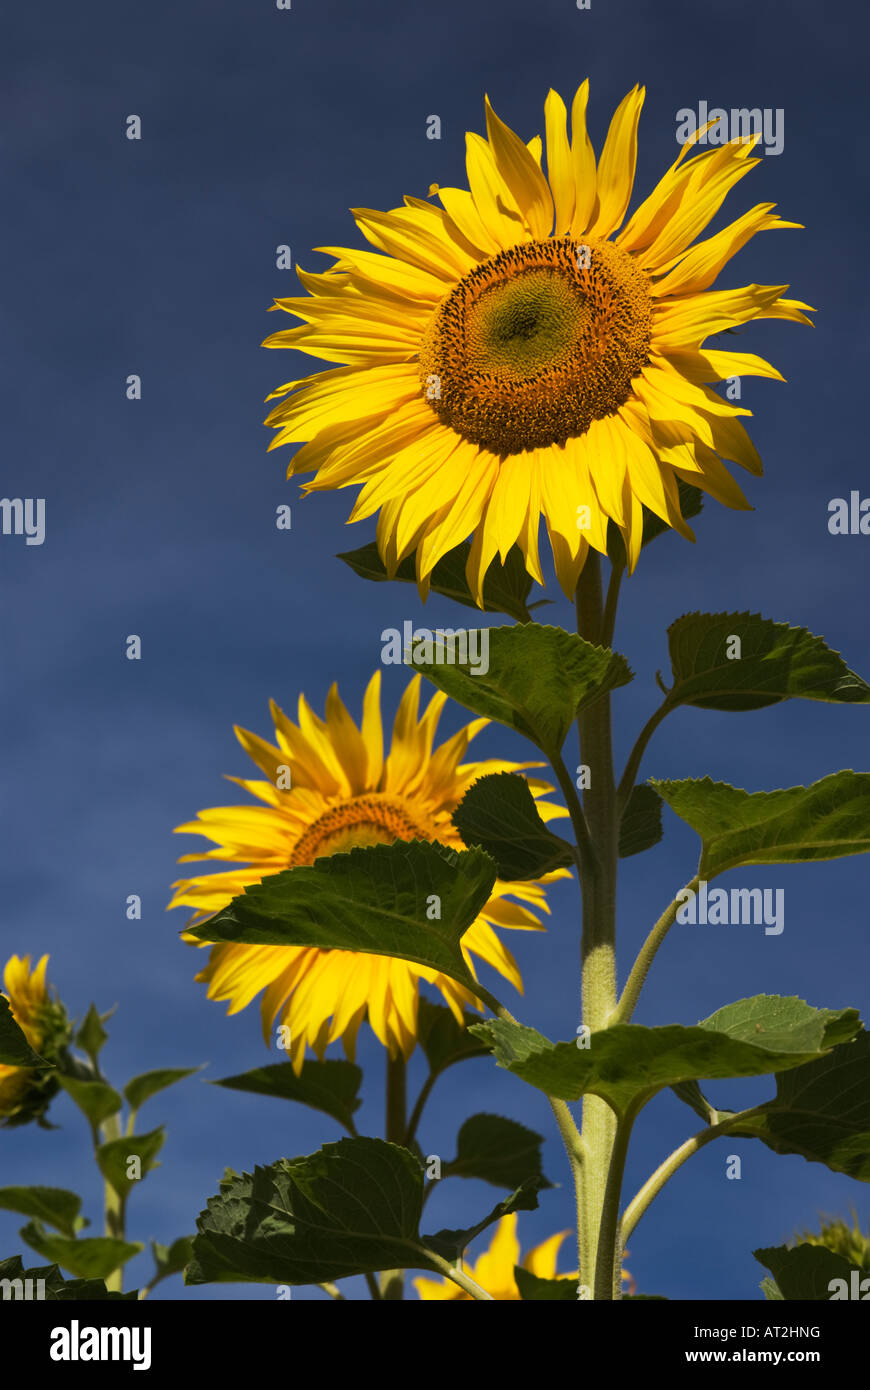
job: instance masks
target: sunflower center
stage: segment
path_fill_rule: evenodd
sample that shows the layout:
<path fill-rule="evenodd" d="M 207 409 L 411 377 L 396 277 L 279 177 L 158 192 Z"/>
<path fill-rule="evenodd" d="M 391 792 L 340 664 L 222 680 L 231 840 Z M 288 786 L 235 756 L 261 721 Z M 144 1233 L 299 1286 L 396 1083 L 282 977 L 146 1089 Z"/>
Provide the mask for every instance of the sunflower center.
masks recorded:
<path fill-rule="evenodd" d="M 402 803 L 378 796 L 362 796 L 332 807 L 311 824 L 298 841 L 291 855 L 290 867 L 313 864 L 317 858 L 379 844 L 392 844 L 395 840 L 432 839 L 428 831 L 411 817 Z"/>
<path fill-rule="evenodd" d="M 579 242 L 568 236 L 514 247 L 478 265 L 443 299 L 424 336 L 418 362 L 426 399 L 441 421 L 469 440 L 502 456 L 559 443 L 586 432 L 593 420 L 612 414 L 630 397 L 632 379 L 646 362 L 651 338 L 651 304 L 648 279 L 629 255 L 607 241 Z"/>

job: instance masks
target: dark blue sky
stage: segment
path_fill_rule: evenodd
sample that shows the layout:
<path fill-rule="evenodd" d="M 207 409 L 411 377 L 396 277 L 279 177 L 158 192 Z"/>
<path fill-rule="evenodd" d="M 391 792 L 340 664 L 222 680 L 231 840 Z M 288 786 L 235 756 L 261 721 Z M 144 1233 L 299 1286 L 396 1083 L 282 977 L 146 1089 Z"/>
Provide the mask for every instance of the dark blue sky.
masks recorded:
<path fill-rule="evenodd" d="M 222 774 L 249 775 L 232 723 L 268 734 L 268 697 L 291 709 L 301 688 L 318 708 L 334 678 L 355 715 L 380 652 L 379 631 L 424 613 L 411 588 L 367 585 L 332 556 L 372 538 L 372 524 L 345 528 L 351 492 L 295 505 L 291 533 L 274 529 L 275 506 L 297 496 L 284 479 L 287 450 L 267 455 L 263 399 L 275 385 L 310 370 L 309 359 L 260 351 L 272 296 L 295 294 L 295 275 L 275 269 L 275 246 L 288 242 L 305 268 L 322 269 L 312 245 L 361 244 L 347 207 L 391 207 L 437 183 L 462 184 L 465 129 L 483 129 L 483 92 L 525 139 L 543 129 L 543 101 L 551 84 L 567 98 L 590 76 L 592 137 L 599 148 L 613 108 L 635 81 L 647 83 L 636 184 L 641 197 L 675 156 L 676 112 L 688 105 L 783 108 L 785 141 L 728 199 L 730 218 L 765 200 L 807 229 L 756 238 L 721 281 L 783 283 L 820 310 L 815 330 L 776 322 L 748 328 L 739 347 L 771 357 L 789 381 L 743 383 L 767 476 L 748 482 L 751 515 L 707 505 L 694 548 L 671 536 L 650 547 L 626 590 L 616 639 L 638 676 L 615 700 L 620 754 L 657 701 L 653 672 L 666 664 L 664 627 L 688 608 L 753 610 L 821 632 L 865 678 L 870 674 L 867 602 L 870 538 L 828 534 L 828 500 L 869 486 L 865 456 L 867 379 L 864 52 L 857 5 L 737 0 L 719 10 L 677 0 L 597 0 L 583 13 L 570 0 L 298 1 L 285 13 L 270 0 L 154 0 L 147 5 L 43 1 L 4 19 L 1 140 L 4 165 L 2 495 L 46 498 L 47 536 L 42 547 L 2 536 L 3 954 L 51 952 L 51 976 L 73 1012 L 119 1004 L 106 1064 L 116 1083 L 145 1068 L 206 1063 L 212 1079 L 268 1062 L 255 1009 L 229 1020 L 191 979 L 199 963 L 164 910 L 182 844 L 170 829 L 203 807 L 235 799 Z M 859 860 L 747 873 L 723 881 L 785 889 L 786 931 L 774 938 L 755 928 L 674 928 L 645 991 L 637 1022 L 694 1022 L 731 1000 L 759 992 L 798 993 L 817 1006 L 870 1008 L 866 943 L 868 862 Z M 863 1189 L 821 1167 L 746 1144 L 717 1144 L 693 1158 L 631 1238 L 629 1264 L 642 1289 L 676 1298 L 754 1298 L 762 1272 L 749 1251 L 783 1241 L 822 1211 L 869 1210 Z M 130 1234 L 167 1241 L 190 1229 L 223 1170 L 310 1151 L 339 1134 L 331 1121 L 289 1106 L 212 1089 L 196 1078 L 150 1102 L 152 1124 L 169 1122 L 164 1164 L 130 1200 Z M 867 767 L 868 711 L 794 702 L 751 715 L 680 711 L 658 732 L 645 764 L 646 775 L 713 776 L 755 790 L 809 781 L 842 767 Z M 477 1061 L 438 1085 L 420 1135 L 425 1149 L 449 1158 L 462 1117 L 495 1108 L 547 1133 L 546 1171 L 562 1185 L 519 1221 L 524 1248 L 571 1223 L 570 1181 L 545 1101 L 520 1082 Z M 520 1016 L 552 1037 L 572 1037 L 578 1021 L 576 890 L 553 891 L 549 935 L 515 939 L 528 990 Z M 44 1182 L 82 1190 L 95 1222 L 100 1210 L 84 1126 L 64 1100 L 51 1113 L 60 1131 L 5 1131 L 0 1182 Z M 668 812 L 665 842 L 625 866 L 619 907 L 622 977 L 649 925 L 695 867 L 695 837 Z M 697 1125 L 692 1113 L 668 1096 L 644 1112 L 629 1163 L 627 1194 Z M 496 1191 L 456 1180 L 434 1195 L 428 1212 L 436 1226 L 474 1220 Z M 382 1050 L 368 1036 L 359 1054 L 369 1068 L 363 1124 L 379 1131 Z M 496 727 L 477 742 L 482 755 L 528 756 L 524 745 Z M 770 1092 L 766 1080 L 710 1088 L 731 1106 Z M 267 1286 L 189 1290 L 186 1297 L 274 1298 Z M 1 1216 L 0 1254 L 17 1252 L 19 1217 Z M 390 716 L 408 673 L 387 668 L 384 697 Z M 743 1155 L 743 1180 L 725 1181 L 729 1152 Z M 127 894 L 142 895 L 143 921 L 126 921 Z M 127 634 L 142 636 L 143 660 L 124 659 Z M 142 401 L 125 399 L 127 374 L 142 375 Z M 142 141 L 124 138 L 129 113 L 142 116 Z M 442 141 L 426 140 L 426 116 L 442 116 Z M 457 611 L 433 600 L 430 626 Z M 569 606 L 559 599 L 552 620 L 570 624 Z M 144 1259 L 128 1267 L 131 1283 L 147 1276 Z M 442 727 L 449 733 L 465 716 L 452 707 Z M 177 1278 L 157 1296 L 183 1295 Z"/>

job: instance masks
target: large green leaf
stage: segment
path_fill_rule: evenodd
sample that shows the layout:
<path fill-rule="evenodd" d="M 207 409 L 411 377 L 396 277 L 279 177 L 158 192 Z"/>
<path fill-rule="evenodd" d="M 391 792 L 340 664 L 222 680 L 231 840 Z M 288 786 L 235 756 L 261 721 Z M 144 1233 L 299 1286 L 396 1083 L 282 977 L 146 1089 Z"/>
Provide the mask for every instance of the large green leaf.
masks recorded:
<path fill-rule="evenodd" d="M 97 1151 L 97 1162 L 104 1177 L 122 1198 L 127 1197 L 137 1181 L 142 1180 L 156 1165 L 156 1155 L 161 1149 L 165 1140 L 165 1131 L 162 1126 L 149 1133 L 118 1138 L 100 1145 Z M 140 1178 L 128 1177 L 128 1171 L 131 1159 L 139 1159 Z"/>
<path fill-rule="evenodd" d="M 795 1067 L 812 1060 L 861 1026 L 855 1010 L 815 1010 L 798 998 L 758 996 L 729 1005 L 695 1027 L 675 1025 L 651 1028 L 634 1025 L 618 1025 L 592 1034 L 589 1048 L 579 1048 L 574 1041 L 554 1044 L 532 1029 L 497 1019 L 474 1025 L 473 1032 L 489 1041 L 499 1065 L 550 1095 L 574 1102 L 587 1092 L 601 1096 L 620 1116 L 661 1089 L 691 1080 L 761 1075 Z"/>
<path fill-rule="evenodd" d="M 124 1088 L 124 1094 L 132 1110 L 138 1111 L 147 1099 L 174 1084 L 194 1074 L 203 1068 L 197 1067 L 184 1069 L 158 1069 L 143 1073 L 131 1079 Z"/>
<path fill-rule="evenodd" d="M 762 1283 L 767 1298 L 801 1301 L 826 1301 L 832 1298 L 831 1282 L 838 1279 L 850 1284 L 852 1268 L 846 1259 L 822 1246 L 802 1244 L 795 1247 L 782 1246 L 759 1249 L 753 1252 L 755 1258 L 772 1273 L 775 1281 L 773 1288 L 769 1288 L 769 1280 Z"/>
<path fill-rule="evenodd" d="M 295 1101 L 329 1114 L 347 1129 L 353 1129 L 353 1115 L 361 1104 L 358 1093 L 362 1080 L 362 1071 L 357 1065 L 342 1059 L 311 1060 L 306 1062 L 300 1075 L 296 1075 L 290 1062 L 267 1065 L 211 1083 L 230 1089 Z"/>
<path fill-rule="evenodd" d="M 185 1273 L 186 1283 L 245 1282 L 296 1284 L 318 1283 L 387 1269 L 414 1268 L 440 1272 L 429 1251 L 455 1260 L 468 1240 L 506 1213 L 536 1207 L 541 1178 L 530 1179 L 467 1232 L 442 1231 L 433 1236 L 419 1236 L 419 1223 L 423 1199 L 423 1171 L 418 1159 L 407 1150 L 379 1139 L 356 1137 L 323 1146 L 315 1155 L 277 1162 L 250 1175 L 228 1174 L 198 1220 L 192 1260 Z"/>
<path fill-rule="evenodd" d="M 509 552 L 503 566 L 495 558 L 486 574 L 483 589 L 484 611 L 502 612 L 520 621 L 529 621 L 528 598 L 533 582 L 526 570 L 522 551 L 515 545 Z M 445 555 L 435 566 L 430 579 L 430 590 L 480 611 L 464 576 L 471 543 L 466 541 Z M 370 543 L 354 551 L 337 555 L 361 577 L 380 582 L 390 580 L 375 543 Z M 411 555 L 400 564 L 394 578 L 412 584 L 417 584 L 415 558 Z"/>
<path fill-rule="evenodd" d="M 0 1189 L 0 1209 L 11 1211 L 48 1222 L 64 1235 L 74 1239 L 79 1228 L 86 1223 L 80 1218 L 81 1198 L 73 1192 L 63 1189 L 41 1186 L 8 1186 Z"/>
<path fill-rule="evenodd" d="M 144 1245 L 110 1237 L 98 1237 L 75 1240 L 47 1233 L 39 1220 L 33 1220 L 20 1230 L 20 1237 L 41 1256 L 61 1266 L 80 1278 L 91 1279 L 104 1279 L 116 1269 L 142 1250 Z"/>
<path fill-rule="evenodd" d="M 543 1178 L 542 1186 L 553 1186 L 543 1176 L 541 1161 L 542 1137 L 516 1121 L 497 1115 L 482 1113 L 468 1118 L 461 1127 L 458 1136 L 456 1157 L 442 1167 L 442 1177 L 455 1176 L 480 1179 L 493 1185 L 512 1189 L 520 1187 L 529 1177 Z"/>
<path fill-rule="evenodd" d="M 479 849 L 458 853 L 436 843 L 396 841 L 393 845 L 379 845 L 319 859 L 311 866 L 302 866 L 264 878 L 202 925 L 189 929 L 193 935 L 210 942 L 308 946 L 374 953 L 416 962 L 444 973 L 478 991 L 462 956 L 459 941 L 488 900 L 497 874 L 494 862 Z"/>
<path fill-rule="evenodd" d="M 705 880 L 742 865 L 790 863 L 832 859 L 870 851 L 870 774 L 842 770 L 806 787 L 799 786 L 776 791 L 751 793 L 710 779 L 675 781 L 652 780 L 651 784 L 669 806 L 700 835 L 703 843 L 698 873 Z"/>
<path fill-rule="evenodd" d="M 193 1259 L 185 1274 L 187 1284 L 214 1282 L 314 1283 L 399 1267 L 437 1269 L 422 1249 L 418 1229 L 423 1193 L 423 1172 L 416 1158 L 406 1150 L 375 1138 L 352 1138 L 329 1144 L 313 1155 L 276 1163 L 222 1183 L 220 1195 L 211 1199 L 198 1220 Z"/>
<path fill-rule="evenodd" d="M 623 656 L 595 646 L 559 628 L 532 623 L 488 629 L 488 671 L 472 674 L 472 667 L 438 660 L 414 663 L 434 684 L 475 714 L 496 720 L 523 734 L 551 757 L 558 753 L 580 709 L 596 701 L 602 694 L 629 682 L 633 676 Z"/>
<path fill-rule="evenodd" d="M 453 822 L 468 847 L 479 846 L 495 860 L 500 878 L 506 881 L 537 879 L 555 869 L 575 863 L 574 850 L 570 844 L 550 832 L 541 817 L 526 779 L 518 774 L 497 773 L 484 776 L 472 784 L 453 814 Z"/>
<path fill-rule="evenodd" d="M 777 1075 L 777 1094 L 763 1109 L 729 1132 L 738 1137 L 756 1137 L 779 1154 L 799 1154 L 809 1161 L 819 1162 L 854 1179 L 870 1182 L 870 1034 L 861 1031 L 854 1040 L 842 1043 L 820 1059 Z"/>
<path fill-rule="evenodd" d="M 35 1298 L 40 1282 L 44 1285 L 40 1292 L 45 1301 L 93 1301 L 115 1299 L 134 1301 L 138 1300 L 138 1291 L 134 1290 L 126 1293 L 108 1292 L 102 1279 L 65 1279 L 56 1263 L 43 1267 L 25 1268 L 19 1255 L 0 1260 L 0 1282 L 10 1281 L 9 1299 L 24 1298 L 26 1283 L 30 1282 L 30 1296 Z"/>
<path fill-rule="evenodd" d="M 30 1047 L 25 1035 L 13 1017 L 9 1003 L 5 996 L 0 993 L 0 1064 L 24 1067 L 47 1067 L 51 1065 L 42 1058 Z"/>
<path fill-rule="evenodd" d="M 870 703 L 870 687 L 846 666 L 839 654 L 805 629 L 774 622 L 748 612 L 710 614 L 694 612 L 680 618 L 667 630 L 674 682 L 670 702 L 728 711 L 757 709 L 794 697 L 833 702 Z"/>

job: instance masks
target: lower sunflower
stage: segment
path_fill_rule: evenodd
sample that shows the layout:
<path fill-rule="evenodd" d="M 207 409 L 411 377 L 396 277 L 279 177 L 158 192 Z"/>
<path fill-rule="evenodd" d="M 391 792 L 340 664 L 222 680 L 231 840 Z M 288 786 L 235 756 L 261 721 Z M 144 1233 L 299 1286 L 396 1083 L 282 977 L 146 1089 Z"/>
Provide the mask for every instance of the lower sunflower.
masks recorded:
<path fill-rule="evenodd" d="M 221 860 L 239 867 L 177 881 L 170 907 L 185 905 L 196 909 L 190 925 L 205 921 L 250 886 L 272 874 L 358 847 L 420 839 L 464 849 L 450 817 L 472 782 L 482 775 L 539 766 L 492 760 L 462 763 L 470 741 L 490 721 L 476 719 L 437 747 L 432 746 L 446 696 L 437 692 L 419 715 L 420 676 L 407 686 L 396 713 L 390 749 L 385 755 L 380 706 L 380 673 L 374 674 L 365 693 L 362 723 L 358 728 L 333 686 L 326 699 L 325 719 L 320 719 L 300 695 L 296 725 L 272 702 L 276 744 L 236 727 L 238 741 L 269 780 L 232 779 L 263 804 L 208 809 L 176 831 L 203 835 L 215 842 L 215 849 L 184 855 L 179 862 Z M 389 957 L 317 948 L 221 944 L 211 946 L 208 966 L 195 978 L 208 985 L 208 997 L 229 1003 L 230 1015 L 243 1010 L 261 992 L 262 1031 L 267 1042 L 275 1024 L 289 1028 L 289 1056 L 298 1073 L 308 1046 L 321 1058 L 329 1044 L 339 1039 L 352 1059 L 359 1027 L 365 1018 L 391 1056 L 409 1056 L 416 1043 L 420 981 L 433 985 L 461 1023 L 464 1006 L 480 1008 L 469 990 L 437 971 Z M 542 930 L 537 913 L 548 911 L 543 884 L 568 874 L 564 869 L 534 883 L 496 883 L 487 905 L 462 937 L 462 955 L 475 978 L 475 958 L 491 966 L 521 991 L 522 981 L 516 961 L 496 929 Z M 537 802 L 544 820 L 568 814 L 562 808 Z M 549 789 L 547 784 L 528 779 L 535 797 Z"/>
<path fill-rule="evenodd" d="M 8 1000 L 13 1017 L 25 1036 L 31 1048 L 47 1061 L 53 1061 L 70 1039 L 70 1029 L 63 1007 L 51 994 L 45 978 L 49 956 L 45 954 L 32 970 L 30 956 L 19 957 L 13 954 L 6 964 L 3 977 L 4 994 Z M 0 1063 L 0 1124 L 12 1127 L 34 1120 L 44 1124 L 44 1115 L 58 1088 L 55 1072 Z"/>

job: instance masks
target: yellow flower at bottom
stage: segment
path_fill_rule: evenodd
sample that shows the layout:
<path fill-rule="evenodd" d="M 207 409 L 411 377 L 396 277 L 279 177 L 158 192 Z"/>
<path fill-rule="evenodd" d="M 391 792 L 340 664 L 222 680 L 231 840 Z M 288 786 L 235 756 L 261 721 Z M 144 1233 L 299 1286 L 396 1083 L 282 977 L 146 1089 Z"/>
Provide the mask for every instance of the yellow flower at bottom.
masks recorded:
<path fill-rule="evenodd" d="M 461 1269 L 497 1301 L 521 1301 L 514 1271 L 517 1264 L 539 1278 L 548 1279 L 562 1277 L 577 1280 L 577 1272 L 563 1276 L 557 1275 L 557 1262 L 560 1248 L 568 1232 L 564 1231 L 549 1238 L 534 1248 L 521 1261 L 521 1249 L 516 1233 L 517 1215 L 513 1214 L 500 1218 L 489 1248 L 471 1268 L 463 1264 Z M 472 1296 L 450 1281 L 417 1277 L 413 1282 L 421 1300 L 462 1301 L 473 1301 Z"/>
<path fill-rule="evenodd" d="M 45 977 L 49 957 L 45 954 L 31 971 L 31 956 L 20 957 L 13 955 L 6 964 L 3 977 L 4 991 L 14 1018 L 32 1048 L 47 1060 L 51 1060 L 57 1044 L 67 1039 L 68 1033 L 65 1014 L 62 1007 L 51 998 Z M 58 1088 L 52 1072 L 42 1072 L 32 1068 L 0 1063 L 0 1123 L 19 1124 L 34 1119 L 41 1119 L 51 1098 Z"/>
<path fill-rule="evenodd" d="M 326 700 L 325 719 L 319 719 L 300 695 L 297 726 L 272 702 L 276 745 L 236 727 L 239 740 L 268 781 L 233 779 L 264 804 L 209 809 L 176 830 L 210 837 L 217 848 L 183 856 L 180 862 L 214 859 L 237 863 L 237 868 L 178 881 L 170 905 L 195 908 L 191 924 L 205 921 L 250 886 L 273 874 L 357 847 L 420 839 L 464 849 L 450 817 L 472 782 L 486 774 L 536 766 L 493 760 L 462 764 L 469 742 L 490 721 L 475 719 L 435 749 L 433 743 L 446 696 L 437 692 L 419 716 L 420 676 L 413 678 L 399 703 L 389 752 L 385 755 L 380 706 L 380 673 L 374 674 L 365 693 L 362 723 L 358 728 L 332 685 Z M 420 980 L 437 988 L 460 1022 L 463 1006 L 480 1007 L 466 988 L 439 972 L 386 956 L 317 948 L 224 944 L 212 946 L 208 966 L 195 978 L 208 984 L 208 997 L 229 1003 L 230 1015 L 244 1009 L 260 992 L 263 1031 L 266 1042 L 276 1021 L 290 1029 L 289 1055 L 298 1073 L 308 1045 L 321 1058 L 328 1044 L 340 1038 L 352 1059 L 358 1030 L 365 1017 L 391 1056 L 409 1056 L 415 1045 Z M 522 990 L 519 968 L 495 929 L 542 930 L 536 911 L 548 912 L 542 884 L 567 875 L 563 869 L 536 883 L 496 883 L 489 901 L 462 938 L 462 951 L 474 975 L 474 955 Z M 537 802 L 543 820 L 568 814 L 562 808 Z M 548 786 L 529 779 L 536 797 Z"/>

